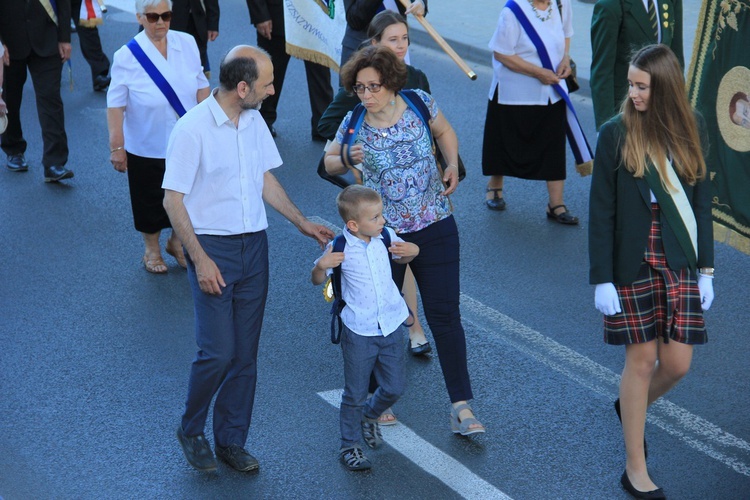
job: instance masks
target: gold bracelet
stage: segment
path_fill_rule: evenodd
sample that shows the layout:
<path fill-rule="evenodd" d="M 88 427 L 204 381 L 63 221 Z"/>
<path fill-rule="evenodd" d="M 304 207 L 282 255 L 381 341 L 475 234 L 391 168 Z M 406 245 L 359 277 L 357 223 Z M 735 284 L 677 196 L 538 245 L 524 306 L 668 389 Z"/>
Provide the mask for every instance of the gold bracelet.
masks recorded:
<path fill-rule="evenodd" d="M 125 149 L 124 148 L 124 146 L 120 146 L 110 150 L 110 152 L 111 154 L 117 151 Z"/>

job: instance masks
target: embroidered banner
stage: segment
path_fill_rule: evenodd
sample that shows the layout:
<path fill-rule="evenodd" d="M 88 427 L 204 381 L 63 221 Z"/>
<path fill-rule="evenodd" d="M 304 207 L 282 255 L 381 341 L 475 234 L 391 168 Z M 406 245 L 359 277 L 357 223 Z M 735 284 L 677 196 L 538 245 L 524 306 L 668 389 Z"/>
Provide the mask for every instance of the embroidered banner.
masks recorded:
<path fill-rule="evenodd" d="M 286 52 L 293 57 L 318 63 L 339 71 L 339 65 L 342 49 L 342 42 L 346 26 L 345 14 L 343 0 L 284 0 L 284 11 L 286 46 Z"/>
<path fill-rule="evenodd" d="M 714 192 L 712 209 L 715 239 L 726 243 L 750 255 L 750 154 L 750 50 L 750 0 L 708 0 L 703 2 L 696 34 L 692 60 L 688 74 L 688 91 L 691 102 L 705 117 L 708 127 L 710 146 L 707 165 Z"/>

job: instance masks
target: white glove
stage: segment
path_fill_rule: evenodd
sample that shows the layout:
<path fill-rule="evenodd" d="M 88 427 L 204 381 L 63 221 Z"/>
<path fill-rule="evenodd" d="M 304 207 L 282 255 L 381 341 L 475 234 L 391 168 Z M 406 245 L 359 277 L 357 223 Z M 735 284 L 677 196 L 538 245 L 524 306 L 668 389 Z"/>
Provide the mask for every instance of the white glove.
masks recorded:
<path fill-rule="evenodd" d="M 703 311 L 707 311 L 711 306 L 712 302 L 714 298 L 713 283 L 713 277 L 708 276 L 699 274 L 697 283 L 698 285 L 701 301 L 701 307 Z"/>
<path fill-rule="evenodd" d="M 595 306 L 598 311 L 607 316 L 611 316 L 621 312 L 621 308 L 619 298 L 615 287 L 613 283 L 602 283 L 596 285 L 595 292 Z"/>

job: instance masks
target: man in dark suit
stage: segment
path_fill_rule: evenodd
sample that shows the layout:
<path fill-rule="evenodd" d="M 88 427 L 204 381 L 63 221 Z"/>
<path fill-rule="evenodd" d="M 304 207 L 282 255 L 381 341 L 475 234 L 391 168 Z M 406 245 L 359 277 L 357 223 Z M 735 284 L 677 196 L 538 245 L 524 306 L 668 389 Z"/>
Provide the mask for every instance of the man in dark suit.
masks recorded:
<path fill-rule="evenodd" d="M 627 73 L 631 55 L 643 46 L 660 42 L 670 47 L 684 69 L 682 13 L 682 0 L 597 0 L 592 16 L 591 27 L 592 60 L 590 82 L 597 130 L 607 121 L 619 112 L 620 105 L 626 97 L 628 88 Z"/>
<path fill-rule="evenodd" d="M 276 93 L 265 100 L 261 108 L 260 112 L 270 129 L 272 136 L 276 138 L 276 131 L 274 125 L 277 118 L 277 106 L 281 94 L 286 71 L 290 57 L 286 52 L 286 42 L 285 38 L 283 4 L 283 0 L 246 0 L 250 13 L 251 23 L 257 28 L 257 45 L 270 54 L 273 62 L 274 72 L 274 85 Z M 328 67 L 308 61 L 304 61 L 310 102 L 312 114 L 311 125 L 312 140 L 326 141 L 317 131 L 317 124 L 327 107 L 333 99 L 333 89 L 331 85 L 331 75 Z"/>
<path fill-rule="evenodd" d="M 102 92 L 106 91 L 110 83 L 111 79 L 108 75 L 110 67 L 110 61 L 104 53 L 102 47 L 97 26 L 84 26 L 81 22 L 81 15 L 80 15 L 82 0 L 72 0 L 72 18 L 74 22 L 78 36 L 81 50 L 83 56 L 91 68 L 93 90 Z"/>
<path fill-rule="evenodd" d="M 0 39 L 6 44 L 10 57 L 10 63 L 5 73 L 4 96 L 8 110 L 8 127 L 1 139 L 2 149 L 8 156 L 7 168 L 17 172 L 29 170 L 24 155 L 27 145 L 22 133 L 20 114 L 23 89 L 29 71 L 31 75 L 36 96 L 37 108 L 44 146 L 43 159 L 45 182 L 55 182 L 73 177 L 73 172 L 64 167 L 68 159 L 68 148 L 65 130 L 63 104 L 60 93 L 62 66 L 70 57 L 71 51 L 70 36 L 71 0 L 56 0 L 56 11 L 49 0 L 2 0 L 0 4 Z"/>
<path fill-rule="evenodd" d="M 192 35 L 195 39 L 199 49 L 202 65 L 207 77 L 210 77 L 210 64 L 207 53 L 207 43 L 216 39 L 219 34 L 219 26 L 220 10 L 218 0 L 173 0 L 172 11 L 173 12 L 170 29 L 184 32 Z"/>

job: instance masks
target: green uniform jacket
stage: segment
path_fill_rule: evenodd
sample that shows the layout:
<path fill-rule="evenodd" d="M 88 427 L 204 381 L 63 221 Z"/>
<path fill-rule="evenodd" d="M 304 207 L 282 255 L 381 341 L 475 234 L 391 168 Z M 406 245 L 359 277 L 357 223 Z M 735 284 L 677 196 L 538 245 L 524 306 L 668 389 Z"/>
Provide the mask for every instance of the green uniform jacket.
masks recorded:
<path fill-rule="evenodd" d="M 619 112 L 622 101 L 626 98 L 628 90 L 627 74 L 632 53 L 647 45 L 656 43 L 646 10 L 642 0 L 598 0 L 594 7 L 591 24 L 592 61 L 590 81 L 597 131 L 606 122 Z M 670 47 L 684 69 L 682 13 L 682 0 L 657 0 L 657 15 L 661 31 L 662 43 Z"/>
<path fill-rule="evenodd" d="M 636 279 L 647 247 L 652 217 L 649 185 L 645 178 L 636 178 L 622 165 L 621 150 L 625 137 L 621 114 L 602 125 L 597 144 L 590 195 L 589 218 L 589 236 L 590 284 L 613 283 L 620 285 L 632 284 Z M 682 184 L 697 221 L 697 242 L 698 252 L 697 267 L 713 267 L 714 255 L 711 203 L 712 187 L 707 179 L 698 182 L 693 186 Z M 663 212 L 661 216 L 662 240 L 668 265 L 673 270 L 688 268 L 688 260 Z M 708 145 L 704 119 L 696 112 L 705 159 Z"/>
<path fill-rule="evenodd" d="M 318 123 L 318 133 L 328 140 L 333 141 L 338 130 L 344 118 L 348 112 L 352 111 L 357 104 L 360 103 L 360 99 L 355 95 L 350 94 L 342 87 L 335 96 L 333 100 L 324 113 Z M 407 65 L 408 78 L 405 88 L 410 89 L 418 88 L 430 94 L 430 87 L 426 76 L 422 71 L 411 66 Z"/>

